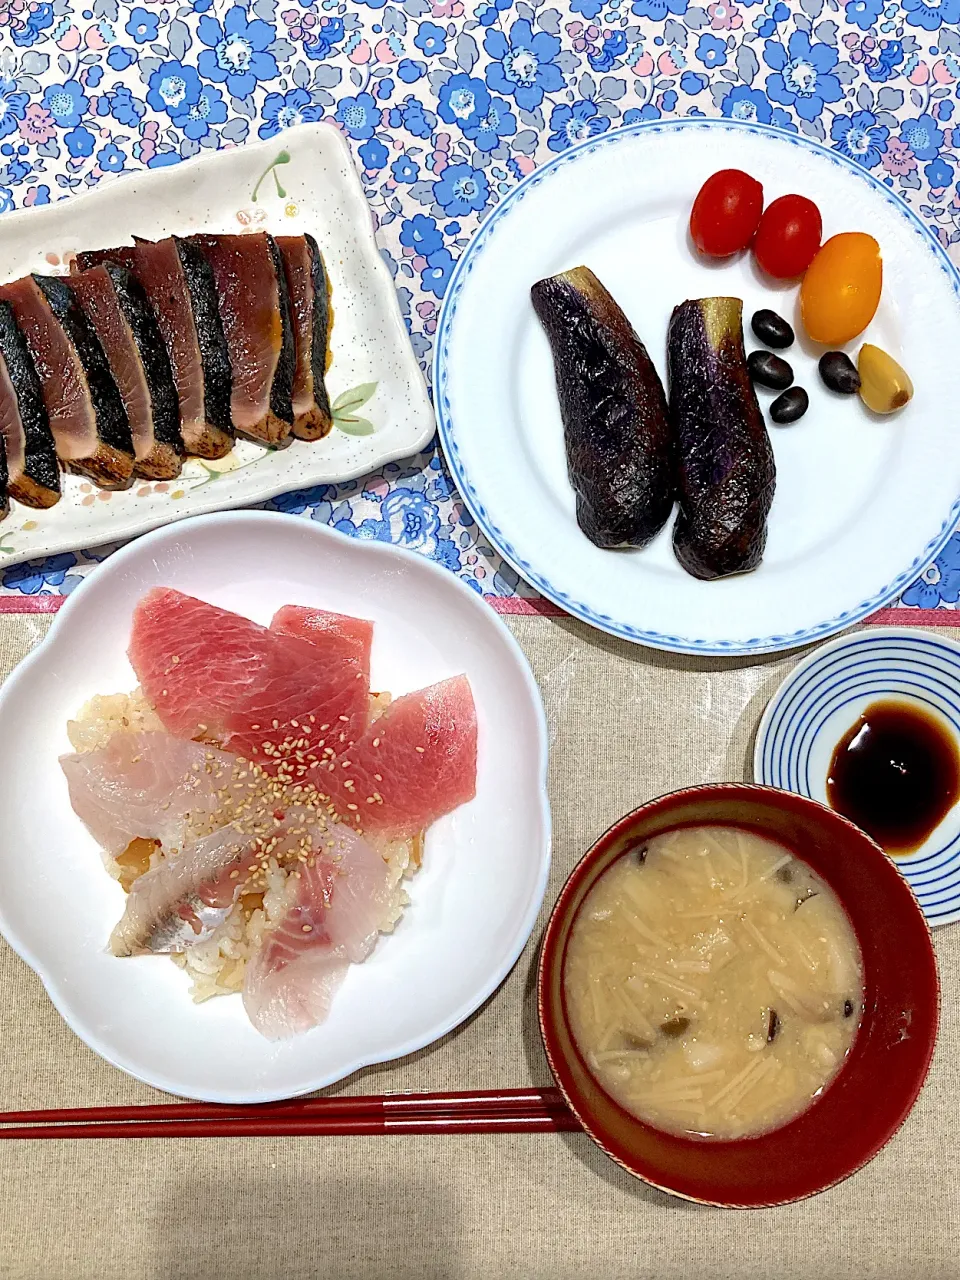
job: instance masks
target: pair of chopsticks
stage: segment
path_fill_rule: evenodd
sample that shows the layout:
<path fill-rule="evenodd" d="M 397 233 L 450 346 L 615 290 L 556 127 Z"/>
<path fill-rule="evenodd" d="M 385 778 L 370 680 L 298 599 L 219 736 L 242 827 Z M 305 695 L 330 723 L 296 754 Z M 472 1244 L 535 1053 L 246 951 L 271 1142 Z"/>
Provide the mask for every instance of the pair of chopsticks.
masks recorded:
<path fill-rule="evenodd" d="M 42 1139 L 214 1137 L 348 1136 L 397 1134 L 490 1134 L 572 1132 L 581 1128 L 556 1088 L 528 1089 L 317 1098 L 250 1106 L 182 1103 L 119 1107 L 94 1107 L 0 1113 L 0 1139 Z"/>

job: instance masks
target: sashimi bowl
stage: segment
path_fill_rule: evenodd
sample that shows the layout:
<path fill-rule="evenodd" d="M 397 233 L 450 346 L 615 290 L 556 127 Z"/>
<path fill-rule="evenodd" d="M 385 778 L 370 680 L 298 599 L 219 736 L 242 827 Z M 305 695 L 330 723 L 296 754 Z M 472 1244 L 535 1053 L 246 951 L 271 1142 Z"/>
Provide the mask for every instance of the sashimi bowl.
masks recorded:
<path fill-rule="evenodd" d="M 523 654 L 492 609 L 452 575 L 416 554 L 276 513 L 248 512 L 199 517 L 147 535 L 108 558 L 64 604 L 45 639 L 0 689 L 0 799 L 6 819 L 0 843 L 0 930 L 40 976 L 55 1006 L 82 1040 L 118 1068 L 162 1090 L 201 1100 L 242 1104 L 287 1098 L 334 1083 L 364 1066 L 401 1058 L 455 1028 L 493 992 L 520 956 L 541 905 L 549 867 L 550 821 L 545 786 L 547 740 L 541 699 Z M 248 643 L 297 718 L 292 738 L 278 720 L 245 721 L 243 661 L 231 679 L 228 658 Z M 291 941 L 313 950 L 302 972 L 323 973 L 311 989 L 291 991 Z M 373 749 L 407 761 L 402 786 Z M 317 770 L 327 770 L 323 804 L 311 798 Z M 253 988 L 254 960 L 275 985 Z M 433 747 L 447 721 L 461 730 Z"/>
<path fill-rule="evenodd" d="M 541 1030 L 548 1060 L 559 1087 L 588 1134 L 606 1154 L 639 1179 L 679 1197 L 723 1207 L 769 1207 L 809 1197 L 847 1178 L 876 1156 L 906 1120 L 925 1081 L 934 1049 L 939 1013 L 939 983 L 929 929 L 909 886 L 878 845 L 846 819 L 812 800 L 771 788 L 741 784 L 697 786 L 660 797 L 627 814 L 601 837 L 574 868 L 557 901 L 545 933 L 539 965 L 538 995 Z M 833 893 L 853 930 L 860 952 L 860 1024 L 837 1073 L 793 1119 L 754 1135 L 730 1139 L 651 1124 L 625 1109 L 600 1083 L 574 1028 L 567 982 L 571 936 L 599 879 L 634 850 L 647 851 L 659 837 L 691 828 L 730 828 L 769 840 L 803 864 Z M 760 1040 L 774 1041 L 774 1022 Z M 771 1042 L 754 1047 L 770 1051 Z"/>

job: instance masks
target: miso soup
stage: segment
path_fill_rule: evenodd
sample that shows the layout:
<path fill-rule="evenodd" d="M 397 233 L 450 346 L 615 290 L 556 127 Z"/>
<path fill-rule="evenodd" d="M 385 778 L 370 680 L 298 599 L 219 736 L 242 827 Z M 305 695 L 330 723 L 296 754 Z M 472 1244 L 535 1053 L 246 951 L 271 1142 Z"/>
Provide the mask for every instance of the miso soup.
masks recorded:
<path fill-rule="evenodd" d="M 855 934 L 834 892 L 803 862 L 777 843 L 733 827 L 681 828 L 630 850 L 602 875 L 582 905 L 570 934 L 564 976 L 567 1009 L 577 1045 L 601 1086 L 630 1113 L 661 1129 L 724 1139 L 755 1135 L 782 1125 L 804 1111 L 836 1075 L 855 1037 L 862 1010 L 861 958 Z"/>

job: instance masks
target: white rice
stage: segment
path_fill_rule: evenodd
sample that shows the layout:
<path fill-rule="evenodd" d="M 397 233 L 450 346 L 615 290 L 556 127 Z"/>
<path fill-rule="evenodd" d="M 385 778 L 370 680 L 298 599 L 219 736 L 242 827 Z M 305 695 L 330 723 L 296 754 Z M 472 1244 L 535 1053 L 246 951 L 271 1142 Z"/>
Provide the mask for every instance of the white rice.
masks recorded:
<path fill-rule="evenodd" d="M 289 872 L 271 857 L 266 875 L 267 885 L 261 905 L 251 911 L 241 898 L 208 940 L 170 958 L 191 978 L 190 996 L 197 1002 L 241 991 L 246 962 L 260 947 L 265 935 L 278 926 L 288 905 L 286 887 Z M 163 731 L 163 725 L 139 688 L 128 694 L 97 695 L 84 704 L 74 721 L 68 721 L 67 732 L 74 750 L 81 753 L 104 748 L 116 732 Z M 379 927 L 382 934 L 392 932 L 410 901 L 402 883 L 415 874 L 421 864 L 423 844 L 422 833 L 410 839 L 390 841 L 370 840 L 380 851 L 389 869 L 390 899 Z M 125 868 L 104 851 L 104 861 L 110 874 L 128 889 L 132 881 L 129 867 Z M 371 720 L 377 719 L 392 701 L 389 693 L 371 694 Z M 149 857 L 150 870 L 159 865 L 167 857 L 175 857 L 179 851 L 157 849 Z"/>
<path fill-rule="evenodd" d="M 164 730 L 161 721 L 138 686 L 131 694 L 96 695 L 82 707 L 76 719 L 67 722 L 67 733 L 75 752 L 81 753 L 105 748 L 116 732 L 143 732 Z"/>

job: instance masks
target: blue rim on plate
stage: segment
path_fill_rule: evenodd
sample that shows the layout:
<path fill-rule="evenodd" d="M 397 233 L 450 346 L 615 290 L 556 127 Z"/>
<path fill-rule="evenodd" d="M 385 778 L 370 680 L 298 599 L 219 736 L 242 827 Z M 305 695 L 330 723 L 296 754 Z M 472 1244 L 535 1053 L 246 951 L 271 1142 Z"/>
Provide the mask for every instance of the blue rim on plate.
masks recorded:
<path fill-rule="evenodd" d="M 786 678 L 766 708 L 758 730 L 754 758 L 754 780 L 825 802 L 827 768 L 837 741 L 869 702 L 885 697 L 904 697 L 948 722 L 960 742 L 960 644 L 946 638 L 906 628 L 869 629 L 825 645 L 801 661 Z M 917 854 L 894 860 L 914 892 L 927 919 L 934 926 L 960 921 L 960 811 L 956 807 Z"/>
<path fill-rule="evenodd" d="M 525 559 L 493 521 L 463 466 L 448 394 L 448 354 L 459 300 L 467 279 L 504 216 L 528 195 L 582 155 L 614 147 L 631 135 L 709 129 L 752 133 L 811 151 L 855 176 L 895 208 L 935 257 L 960 301 L 960 272 L 919 217 L 902 198 L 856 162 L 809 139 L 770 126 L 726 119 L 688 118 L 678 120 L 645 122 L 619 129 L 575 145 L 524 179 L 489 215 L 457 263 L 446 293 L 435 340 L 433 371 L 433 393 L 440 439 L 451 474 L 463 499 L 492 546 L 530 585 L 570 614 L 609 634 L 666 651 L 721 656 L 741 656 L 791 649 L 828 637 L 857 623 L 896 598 L 941 552 L 960 522 L 960 494 L 954 502 L 939 531 L 904 570 L 873 595 L 845 611 L 804 630 L 734 641 L 709 641 L 646 630 L 601 613 L 553 585 L 538 568 Z"/>

